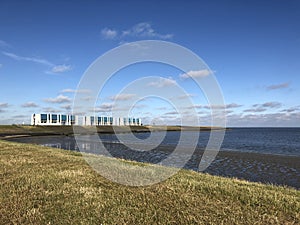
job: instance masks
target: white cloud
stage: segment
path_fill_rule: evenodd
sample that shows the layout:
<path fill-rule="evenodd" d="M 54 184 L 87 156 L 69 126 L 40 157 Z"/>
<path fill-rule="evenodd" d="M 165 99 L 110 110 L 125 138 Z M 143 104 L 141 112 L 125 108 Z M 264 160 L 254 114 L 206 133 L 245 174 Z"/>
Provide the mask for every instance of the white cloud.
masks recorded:
<path fill-rule="evenodd" d="M 259 104 L 254 104 L 252 107 L 252 108 L 244 110 L 243 112 L 250 112 L 255 113 L 267 111 L 269 109 L 273 109 L 280 108 L 282 105 L 282 103 L 278 102 L 265 102 L 267 103 Z"/>
<path fill-rule="evenodd" d="M 35 108 L 39 106 L 35 103 L 33 102 L 32 102 L 28 102 L 21 105 L 21 106 L 25 108 Z"/>
<path fill-rule="evenodd" d="M 52 113 L 59 113 L 62 111 L 51 107 L 45 107 L 41 110 L 43 110 L 43 112 Z"/>
<path fill-rule="evenodd" d="M 65 104 L 67 105 L 63 105 L 60 107 L 66 110 L 70 111 L 72 107 L 71 108 L 71 104 Z"/>
<path fill-rule="evenodd" d="M 199 104 L 194 104 L 190 106 L 185 107 L 187 108 L 185 109 L 200 109 L 204 107 L 205 106 L 203 106 Z"/>
<path fill-rule="evenodd" d="M 78 91 L 74 89 L 64 89 L 59 92 L 61 93 L 75 93 Z"/>
<path fill-rule="evenodd" d="M 239 114 L 232 114 L 227 116 L 228 127 L 229 126 L 233 126 L 232 127 L 236 126 L 243 127 L 299 127 L 300 125 L 300 112 L 296 113 L 274 113 L 252 114 L 245 114 L 247 115 Z"/>
<path fill-rule="evenodd" d="M 105 39 L 115 39 L 117 37 L 118 33 L 118 31 L 113 29 L 105 28 L 101 30 L 101 36 Z"/>
<path fill-rule="evenodd" d="M 94 112 L 110 112 L 114 106 L 114 103 L 104 103 L 100 105 L 100 106 L 93 109 Z"/>
<path fill-rule="evenodd" d="M 31 62 L 47 66 L 52 67 L 51 71 L 46 71 L 46 73 L 51 74 L 61 73 L 66 72 L 71 70 L 73 68 L 69 65 L 64 65 L 66 64 L 60 65 L 56 65 L 53 63 L 45 59 L 34 57 L 28 57 L 20 56 L 10 52 L 6 52 L 2 51 L 2 54 L 15 60 L 20 61 L 24 61 Z"/>
<path fill-rule="evenodd" d="M 265 102 L 267 103 L 259 104 L 254 104 L 253 107 L 257 107 L 268 108 L 278 108 L 282 106 L 282 103 L 278 102 Z"/>
<path fill-rule="evenodd" d="M 282 89 L 287 88 L 291 85 L 287 82 L 284 83 L 276 84 L 268 86 L 267 85 L 267 90 L 271 90 Z"/>
<path fill-rule="evenodd" d="M 186 73 L 180 75 L 180 78 L 184 79 L 191 78 L 198 78 L 205 77 L 213 73 L 212 72 L 212 71 L 205 69 L 203 70 L 192 70 Z"/>
<path fill-rule="evenodd" d="M 238 108 L 242 106 L 242 105 L 235 103 L 229 103 L 231 104 L 217 105 L 209 105 L 203 106 L 203 108 L 208 109 L 227 109 Z"/>
<path fill-rule="evenodd" d="M 73 89 L 64 89 L 59 92 L 61 93 L 90 93 L 91 91 L 92 90 L 86 89 L 79 89 L 81 90 Z"/>
<path fill-rule="evenodd" d="M 59 103 L 59 104 L 63 103 L 67 103 L 71 102 L 71 99 L 68 97 L 63 95 L 59 95 L 55 98 L 50 98 L 44 99 L 45 102 L 52 103 Z"/>
<path fill-rule="evenodd" d="M 176 111 L 170 111 L 163 114 L 166 115 L 174 115 L 179 116 L 179 113 Z"/>
<path fill-rule="evenodd" d="M 36 63 L 45 65 L 50 66 L 54 66 L 54 64 L 45 59 L 33 57 L 27 57 L 19 56 L 13 53 L 8 52 L 4 52 L 3 50 L 2 54 L 11 58 L 18 61 L 27 61 Z"/>
<path fill-rule="evenodd" d="M 228 109 L 233 108 L 238 108 L 242 106 L 242 105 L 235 103 L 229 103 L 231 104 L 227 104 L 224 106 Z"/>
<path fill-rule="evenodd" d="M 296 107 L 292 107 L 285 109 L 281 110 L 281 112 L 291 113 L 295 112 L 300 111 L 300 106 L 294 106 Z"/>
<path fill-rule="evenodd" d="M 105 39 L 116 39 L 120 40 L 120 44 L 128 42 L 124 39 L 136 38 L 134 39 L 147 39 L 151 38 L 152 39 L 161 39 L 165 40 L 173 38 L 173 34 L 161 34 L 156 31 L 153 29 L 151 24 L 146 22 L 142 22 L 135 25 L 128 29 L 121 31 L 117 31 L 119 30 L 109 28 L 105 28 L 101 30 L 101 36 Z"/>
<path fill-rule="evenodd" d="M 5 112 L 4 108 L 5 108 L 9 107 L 8 103 L 0 103 L 0 113 L 3 112 Z"/>
<path fill-rule="evenodd" d="M 148 83 L 148 86 L 154 86 L 152 87 L 162 88 L 168 86 L 172 86 L 177 84 L 175 80 L 171 78 L 159 78 L 159 80 L 157 81 L 155 81 Z"/>
<path fill-rule="evenodd" d="M 124 100 L 123 101 L 132 99 L 133 98 L 137 95 L 135 94 L 117 94 L 119 95 L 111 96 L 110 99 L 115 101 L 122 100 L 120 101 Z"/>
<path fill-rule="evenodd" d="M 195 94 L 191 94 L 187 93 L 188 94 L 181 95 L 176 98 L 179 99 L 185 99 L 193 97 L 197 97 L 196 96 Z"/>
<path fill-rule="evenodd" d="M 58 65 L 54 66 L 51 70 L 52 73 L 61 73 L 69 71 L 72 69 L 71 65 L 67 65 L 63 64 L 64 65 Z"/>
<path fill-rule="evenodd" d="M 257 108 L 253 108 L 244 110 L 243 112 L 251 112 L 255 113 L 259 112 L 263 112 L 267 110 L 266 108 L 259 107 Z"/>
<path fill-rule="evenodd" d="M 8 103 L 0 103 L 0 108 L 7 108 L 9 106 Z"/>
<path fill-rule="evenodd" d="M 173 36 L 173 34 L 161 34 L 157 32 L 152 28 L 151 24 L 146 22 L 142 22 L 135 25 L 133 27 L 122 32 L 122 36 L 125 37 L 129 36 L 139 38 L 150 38 L 167 39 L 171 39 Z"/>

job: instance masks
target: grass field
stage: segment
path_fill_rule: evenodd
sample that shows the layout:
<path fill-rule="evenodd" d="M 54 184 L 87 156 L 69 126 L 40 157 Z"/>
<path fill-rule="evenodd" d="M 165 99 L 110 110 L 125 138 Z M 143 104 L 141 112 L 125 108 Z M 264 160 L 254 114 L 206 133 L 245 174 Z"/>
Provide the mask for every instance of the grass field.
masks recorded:
<path fill-rule="evenodd" d="M 90 168 L 79 153 L 27 144 L 10 143 L 5 141 L 0 141 L 0 224 L 300 224 L 300 191 L 294 189 L 247 182 L 234 179 L 224 178 L 183 170 L 162 183 L 146 187 L 135 187 L 123 186 L 112 182 L 102 177 Z M 144 164 L 134 163 L 139 167 Z"/>

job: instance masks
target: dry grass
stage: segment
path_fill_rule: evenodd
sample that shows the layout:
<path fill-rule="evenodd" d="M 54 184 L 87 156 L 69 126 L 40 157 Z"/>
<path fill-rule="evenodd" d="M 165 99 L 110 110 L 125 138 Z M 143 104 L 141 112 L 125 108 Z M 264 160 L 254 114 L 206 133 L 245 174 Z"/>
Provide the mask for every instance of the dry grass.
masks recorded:
<path fill-rule="evenodd" d="M 0 141 L 0 224 L 300 224 L 300 191 L 289 188 L 279 187 L 219 177 L 183 170 L 171 178 L 161 183 L 146 187 L 135 187 L 123 186 L 112 182 L 102 177 L 90 168 L 79 153 L 49 148 L 33 145 L 12 143 Z"/>

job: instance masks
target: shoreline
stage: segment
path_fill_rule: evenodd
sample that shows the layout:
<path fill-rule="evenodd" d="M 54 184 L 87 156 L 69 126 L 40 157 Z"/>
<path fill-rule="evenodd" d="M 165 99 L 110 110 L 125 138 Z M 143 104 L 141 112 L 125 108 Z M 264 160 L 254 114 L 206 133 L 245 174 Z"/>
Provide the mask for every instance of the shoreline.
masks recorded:
<path fill-rule="evenodd" d="M 35 136 L 61 135 L 71 136 L 75 134 L 93 134 L 97 133 L 102 134 L 125 133 L 131 132 L 136 133 L 148 132 L 171 131 L 215 131 L 227 129 L 227 128 L 212 127 L 202 126 L 198 127 L 192 126 L 95 126 L 97 127 L 89 126 L 31 126 L 23 125 L 25 126 L 13 125 L 0 125 L 0 139 L 5 140 L 6 138 L 17 137 L 22 135 Z"/>
<path fill-rule="evenodd" d="M 300 190 L 300 164 L 299 166 L 300 156 L 280 155 L 265 153 L 235 151 L 221 150 L 209 167 L 202 172 L 213 175 L 217 175 L 225 177 L 235 177 L 244 180 L 266 183 L 270 183 L 282 186 L 286 185 Z M 165 158 L 170 156 L 174 149 L 172 146 L 160 146 L 150 151 L 135 151 L 129 149 L 120 143 L 116 143 L 104 142 L 104 144 L 111 155 L 116 158 L 121 158 L 127 160 L 156 164 Z M 198 171 L 198 167 L 202 158 L 203 148 L 198 147 L 189 161 L 185 164 L 184 169 Z M 37 137 L 25 137 L 22 141 L 22 137 L 8 139 L 9 142 L 26 143 L 33 143 L 42 145 L 44 140 L 40 139 Z M 98 143 L 91 143 L 91 150 L 87 150 L 89 153 L 110 156 L 105 152 L 92 149 L 99 149 Z M 69 144 L 64 147 L 62 144 L 59 148 L 74 151 L 79 151 L 74 144 Z M 175 166 L 181 159 L 178 153 L 175 157 L 173 156 L 170 166 Z M 54 139 L 59 143 L 56 136 L 51 135 L 46 142 L 52 144 Z M 69 136 L 60 136 L 67 141 L 74 141 L 73 137 Z M 184 151 L 182 153 L 184 157 Z"/>

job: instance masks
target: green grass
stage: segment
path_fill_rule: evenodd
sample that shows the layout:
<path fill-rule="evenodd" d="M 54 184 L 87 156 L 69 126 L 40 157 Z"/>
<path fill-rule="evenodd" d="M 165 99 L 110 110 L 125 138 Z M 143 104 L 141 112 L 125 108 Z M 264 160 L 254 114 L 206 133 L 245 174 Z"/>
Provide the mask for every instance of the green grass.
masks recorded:
<path fill-rule="evenodd" d="M 300 191 L 290 188 L 280 187 L 213 176 L 190 171 L 182 170 L 174 176 L 161 183 L 145 187 L 132 187 L 116 184 L 102 177 L 91 169 L 79 153 L 43 147 L 35 145 L 12 143 L 0 141 L 0 224 L 300 224 Z M 143 166 L 143 164 L 135 163 L 137 165 Z"/>

